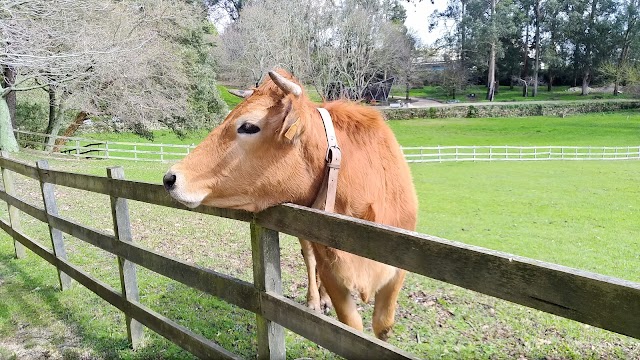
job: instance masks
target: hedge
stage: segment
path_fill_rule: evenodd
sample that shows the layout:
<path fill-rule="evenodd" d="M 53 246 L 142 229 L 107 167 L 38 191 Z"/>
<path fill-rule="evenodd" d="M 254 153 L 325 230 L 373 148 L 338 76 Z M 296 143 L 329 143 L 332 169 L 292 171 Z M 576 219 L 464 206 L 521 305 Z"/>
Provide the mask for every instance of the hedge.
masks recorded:
<path fill-rule="evenodd" d="M 513 117 L 536 116 L 558 116 L 562 117 L 573 114 L 586 113 L 608 112 L 633 109 L 640 109 L 640 100 L 593 100 L 589 101 L 575 101 L 540 103 L 528 103 L 524 102 L 511 104 L 476 103 L 472 104 L 459 104 L 444 106 L 417 108 L 398 108 L 382 110 L 388 120 L 401 120 L 419 118 L 465 118 L 488 117 Z"/>

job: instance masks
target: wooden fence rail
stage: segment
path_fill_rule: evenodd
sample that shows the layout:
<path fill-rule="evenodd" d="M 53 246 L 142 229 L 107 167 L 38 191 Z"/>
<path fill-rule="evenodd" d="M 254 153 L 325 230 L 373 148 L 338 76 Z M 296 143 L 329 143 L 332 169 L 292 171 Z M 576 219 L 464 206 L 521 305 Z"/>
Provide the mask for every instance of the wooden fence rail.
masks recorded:
<path fill-rule="evenodd" d="M 540 310 L 640 339 L 640 284 L 459 243 L 439 238 L 289 204 L 277 206 L 255 214 L 243 211 L 202 207 L 188 209 L 172 200 L 160 185 L 123 180 L 122 169 L 108 169 L 109 178 L 51 170 L 41 161 L 36 167 L 10 159 L 4 153 L 0 160 L 6 191 L 0 191 L 0 197 L 14 211 L 9 223 L 0 219 L 0 227 L 15 240 L 17 254 L 20 243 L 56 267 L 58 271 L 74 279 L 123 312 L 127 318 L 127 334 L 135 347 L 141 335 L 140 323 L 201 358 L 239 358 L 235 354 L 146 307 L 138 302 L 135 266 L 142 266 L 186 285 L 217 297 L 256 314 L 259 358 L 281 359 L 286 355 L 283 326 L 346 358 L 406 359 L 416 357 L 381 341 L 348 327 L 332 318 L 318 314 L 282 296 L 278 231 L 300 237 L 406 269 L 410 271 Z M 210 270 L 187 264 L 141 247 L 130 241 L 126 199 L 244 221 L 250 223 L 254 276 L 253 284 Z M 42 208 L 23 201 L 10 192 L 8 172 L 16 172 L 45 184 L 51 193 L 54 184 L 109 195 L 111 199 L 115 236 L 85 227 L 59 215 L 46 202 Z M 118 256 L 121 272 L 121 292 L 93 278 L 65 259 L 61 252 L 51 252 L 21 232 L 17 218 L 18 210 L 50 225 L 53 240 L 55 232 L 66 233 Z"/>
<path fill-rule="evenodd" d="M 472 161 L 476 162 L 493 161 L 538 161 L 561 160 L 640 160 L 640 145 L 619 147 L 595 146 L 441 146 L 401 147 L 407 162 L 412 163 Z M 55 136 L 24 131 L 14 130 L 19 139 L 19 144 L 24 147 L 42 148 L 44 140 L 51 137 L 65 140 L 67 144 L 56 147 L 58 152 L 74 157 L 81 158 L 112 159 L 142 161 L 173 161 L 181 159 L 194 149 L 196 145 L 185 145 L 142 143 L 99 141 L 79 138 Z"/>

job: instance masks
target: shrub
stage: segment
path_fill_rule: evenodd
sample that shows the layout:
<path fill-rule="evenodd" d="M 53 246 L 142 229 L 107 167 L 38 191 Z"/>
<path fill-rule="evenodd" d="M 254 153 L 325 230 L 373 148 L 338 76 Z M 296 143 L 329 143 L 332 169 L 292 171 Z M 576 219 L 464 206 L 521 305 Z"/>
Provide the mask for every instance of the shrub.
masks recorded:
<path fill-rule="evenodd" d="M 16 105 L 16 126 L 22 130 L 43 133 L 46 129 L 48 118 L 48 109 L 41 104 L 34 102 L 18 102 Z"/>
<path fill-rule="evenodd" d="M 467 114 L 466 118 L 477 118 L 478 116 L 478 109 L 474 106 L 472 105 L 468 107 Z"/>

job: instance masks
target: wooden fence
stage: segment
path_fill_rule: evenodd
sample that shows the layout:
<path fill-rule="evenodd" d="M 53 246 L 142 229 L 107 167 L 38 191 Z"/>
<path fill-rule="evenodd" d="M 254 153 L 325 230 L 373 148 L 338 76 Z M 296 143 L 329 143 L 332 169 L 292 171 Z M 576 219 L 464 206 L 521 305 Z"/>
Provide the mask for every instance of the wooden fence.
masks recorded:
<path fill-rule="evenodd" d="M 17 258 L 23 256 L 25 247 L 55 266 L 58 272 L 62 291 L 66 290 L 74 279 L 123 312 L 126 316 L 129 339 L 135 347 L 145 326 L 201 358 L 239 358 L 235 354 L 144 306 L 138 300 L 135 266 L 143 267 L 255 313 L 257 325 L 258 358 L 280 359 L 285 357 L 284 327 L 346 358 L 404 359 L 416 357 L 384 342 L 352 329 L 329 317 L 312 312 L 282 295 L 279 238 L 278 232 L 283 232 L 399 267 L 426 276 L 557 315 L 640 339 L 640 284 L 455 242 L 435 237 L 290 204 L 280 205 L 255 214 L 237 210 L 199 207 L 190 211 L 239 220 L 250 223 L 254 281 L 250 283 L 211 270 L 193 266 L 132 244 L 127 199 L 179 209 L 190 210 L 171 200 L 161 185 L 124 180 L 122 168 L 107 168 L 108 177 L 91 176 L 49 169 L 46 161 L 38 161 L 36 166 L 13 160 L 3 153 L 0 162 L 5 191 L 0 191 L 0 198 L 9 205 L 9 222 L 0 219 L 0 227 L 14 239 Z M 83 226 L 58 214 L 53 188 L 57 185 L 110 195 L 115 236 Z M 70 235 L 118 256 L 122 287 L 119 291 L 92 277 L 67 260 L 62 233 Z M 12 180 L 13 171 L 40 182 L 44 201 L 43 207 L 34 206 L 16 197 Z M 48 224 L 54 251 L 48 250 L 21 231 L 19 219 L 20 211 Z"/>
<path fill-rule="evenodd" d="M 613 147 L 571 146 L 434 146 L 428 147 L 402 147 L 405 158 L 409 163 L 465 161 L 534 161 L 557 160 L 623 160 L 640 159 L 640 146 Z M 44 140 L 51 137 L 64 140 L 66 144 L 56 148 L 60 153 L 79 158 L 114 159 L 142 161 L 163 161 L 178 160 L 189 154 L 196 145 L 183 145 L 100 141 L 71 137 L 54 136 L 18 130 L 14 130 L 19 143 L 23 147 L 42 148 Z"/>

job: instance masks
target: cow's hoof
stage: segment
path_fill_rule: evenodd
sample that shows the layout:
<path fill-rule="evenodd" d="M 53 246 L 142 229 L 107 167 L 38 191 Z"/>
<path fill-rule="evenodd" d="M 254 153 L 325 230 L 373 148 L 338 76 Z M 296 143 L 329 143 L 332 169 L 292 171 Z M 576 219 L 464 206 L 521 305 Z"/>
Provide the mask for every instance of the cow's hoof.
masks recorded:
<path fill-rule="evenodd" d="M 376 337 L 380 339 L 380 340 L 387 341 L 389 338 L 392 332 L 392 329 L 390 328 L 386 328 L 388 329 L 385 329 L 376 334 Z"/>
<path fill-rule="evenodd" d="M 321 313 L 323 308 L 320 302 L 321 301 L 310 301 L 312 302 L 307 302 L 307 307 L 311 310 L 316 312 Z"/>
<path fill-rule="evenodd" d="M 327 296 L 326 298 L 322 298 L 320 302 L 321 310 L 322 308 L 322 313 L 327 314 L 331 311 L 332 307 L 332 303 L 330 298 Z"/>

